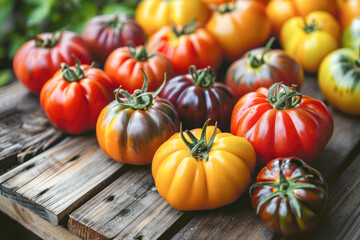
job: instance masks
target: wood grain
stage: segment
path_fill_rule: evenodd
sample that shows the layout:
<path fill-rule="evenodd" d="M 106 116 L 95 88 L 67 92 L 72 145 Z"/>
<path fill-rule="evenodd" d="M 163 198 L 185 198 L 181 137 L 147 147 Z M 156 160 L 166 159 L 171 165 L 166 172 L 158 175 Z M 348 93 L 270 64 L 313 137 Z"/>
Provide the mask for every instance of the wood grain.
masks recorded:
<path fill-rule="evenodd" d="M 116 178 L 124 165 L 118 163 L 106 156 L 98 146 L 95 136 L 84 136 L 67 138 L 56 146 L 37 156 L 0 177 L 1 189 L 1 194 L 24 206 L 55 225 L 72 211 L 90 198 L 96 194 Z"/>

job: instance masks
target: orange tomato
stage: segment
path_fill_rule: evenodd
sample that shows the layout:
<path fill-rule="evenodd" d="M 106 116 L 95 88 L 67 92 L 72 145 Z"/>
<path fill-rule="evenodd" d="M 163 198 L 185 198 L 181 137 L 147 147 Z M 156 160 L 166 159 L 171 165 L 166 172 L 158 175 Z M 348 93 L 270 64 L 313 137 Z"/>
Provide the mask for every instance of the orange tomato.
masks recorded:
<path fill-rule="evenodd" d="M 360 16 L 360 0 L 337 0 L 338 5 L 339 9 L 339 16 L 341 25 L 344 30 L 351 22 L 353 18 Z"/>
<path fill-rule="evenodd" d="M 203 0 L 202 1 L 204 2 L 209 6 L 211 7 L 215 5 L 219 6 L 223 4 L 233 2 L 237 0 Z M 238 0 L 239 1 L 256 1 L 264 5 L 265 7 L 268 1 L 269 0 L 267 0 Z"/>

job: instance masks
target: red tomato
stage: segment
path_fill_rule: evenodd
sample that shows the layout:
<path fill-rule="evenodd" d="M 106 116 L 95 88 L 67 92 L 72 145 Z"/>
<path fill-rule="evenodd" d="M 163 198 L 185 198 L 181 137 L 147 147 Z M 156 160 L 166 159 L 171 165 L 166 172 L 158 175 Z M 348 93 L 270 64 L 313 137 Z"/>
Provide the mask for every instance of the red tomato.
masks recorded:
<path fill-rule="evenodd" d="M 95 128 L 97 118 L 101 111 L 113 98 L 112 92 L 115 88 L 113 84 L 109 78 L 102 70 L 94 68 L 88 65 L 80 65 L 78 59 L 76 67 L 70 67 L 66 64 L 62 64 L 62 69 L 58 70 L 55 74 L 44 86 L 41 91 L 40 98 L 41 105 L 45 113 L 51 122 L 58 128 L 68 133 L 75 134 L 81 133 Z"/>
<path fill-rule="evenodd" d="M 331 114 L 325 104 L 319 101 L 296 92 L 293 87 L 291 90 L 281 83 L 276 83 L 269 88 L 259 88 L 256 92 L 252 92 L 245 95 L 238 101 L 233 110 L 231 121 L 231 132 L 235 135 L 245 137 L 253 146 L 256 152 L 257 156 L 258 165 L 263 166 L 274 158 L 295 156 L 309 162 L 315 159 L 321 152 L 331 137 L 333 132 L 333 120 Z"/>
<path fill-rule="evenodd" d="M 183 74 L 187 73 L 190 66 L 194 65 L 198 68 L 203 68 L 210 66 L 215 69 L 219 66 L 222 60 L 222 52 L 215 38 L 203 27 L 196 27 L 196 22 L 191 22 L 191 23 L 180 28 L 167 26 L 162 28 L 151 37 L 148 48 L 153 50 L 157 48 L 157 51 L 163 54 L 170 59 L 174 69 L 178 74 Z"/>
<path fill-rule="evenodd" d="M 99 61 L 104 62 L 111 52 L 117 48 L 132 44 L 136 46 L 145 44 L 145 34 L 142 28 L 133 20 L 124 15 L 104 15 L 102 16 L 97 16 L 91 19 L 89 23 L 85 27 L 82 36 L 87 43 L 94 54 Z"/>
<path fill-rule="evenodd" d="M 172 78 L 174 75 L 173 69 L 170 61 L 166 57 L 161 54 L 155 53 L 149 53 L 143 45 L 136 48 L 130 47 L 124 47 L 114 50 L 109 56 L 104 67 L 106 73 L 111 79 L 117 87 L 121 86 L 125 91 L 133 92 L 137 89 L 141 89 L 143 82 L 143 77 L 140 70 L 141 67 L 148 77 L 148 87 L 149 91 L 154 91 L 159 88 L 163 81 L 164 77 L 164 73 L 166 73 L 167 78 Z"/>
<path fill-rule="evenodd" d="M 60 67 L 61 62 L 71 65 L 76 63 L 71 55 L 75 55 L 83 64 L 90 64 L 92 60 L 90 51 L 85 41 L 79 36 L 73 32 L 63 31 L 64 32 L 46 33 L 39 34 L 36 38 L 25 43 L 17 52 L 13 61 L 13 68 L 16 76 L 20 81 L 23 84 L 31 91 L 37 94 L 39 94 L 43 85 L 49 80 Z"/>

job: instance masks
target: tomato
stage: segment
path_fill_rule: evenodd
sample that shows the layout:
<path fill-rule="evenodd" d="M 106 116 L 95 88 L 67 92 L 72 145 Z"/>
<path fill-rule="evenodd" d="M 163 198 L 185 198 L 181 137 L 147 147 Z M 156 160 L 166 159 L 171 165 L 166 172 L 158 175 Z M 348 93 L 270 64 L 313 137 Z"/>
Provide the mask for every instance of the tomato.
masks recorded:
<path fill-rule="evenodd" d="M 316 170 L 298 158 L 291 157 L 289 158 L 278 158 L 268 163 L 259 173 L 256 179 L 256 183 L 250 187 L 250 193 L 252 193 L 252 205 L 263 222 L 273 231 L 288 236 L 294 236 L 317 227 L 325 214 L 328 200 L 327 185 L 324 177 Z"/>
<path fill-rule="evenodd" d="M 218 10 L 214 12 L 207 23 L 206 28 L 215 36 L 224 52 L 226 59 L 232 61 L 238 59 L 246 52 L 265 43 L 270 35 L 271 30 L 271 26 L 266 16 L 264 4 L 263 5 L 256 1 L 236 1 L 238 2 L 221 5 Z"/>
<path fill-rule="evenodd" d="M 345 48 L 334 51 L 325 58 L 320 67 L 318 78 L 319 85 L 322 92 L 326 99 L 334 106 L 344 112 L 351 114 L 360 114 L 360 57 L 356 51 L 348 48 Z"/>
<path fill-rule="evenodd" d="M 112 92 L 115 88 L 108 76 L 101 70 L 88 65 L 80 65 L 79 59 L 76 59 L 77 63 L 75 67 L 70 67 L 66 64 L 62 64 L 62 69 L 58 70 L 50 80 L 46 82 L 41 91 L 40 98 L 41 105 L 45 113 L 51 122 L 59 129 L 68 133 L 76 134 L 91 130 L 95 128 L 96 122 L 100 111 L 112 100 L 113 96 Z"/>
<path fill-rule="evenodd" d="M 203 129 L 196 129 L 186 132 L 188 136 L 186 138 L 183 131 L 174 135 L 167 141 L 159 147 L 154 156 L 152 166 L 152 173 L 158 193 L 175 208 L 186 211 L 193 210 L 201 210 L 217 208 L 231 203 L 238 199 L 240 195 L 247 190 L 251 180 L 251 176 L 254 170 L 256 162 L 255 153 L 253 148 L 249 142 L 243 138 L 235 136 L 229 133 L 221 133 L 216 126 L 207 127 L 208 121 L 204 124 Z"/>
<path fill-rule="evenodd" d="M 140 67 L 144 70 L 148 77 L 148 87 L 149 91 L 155 91 L 160 86 L 163 81 L 164 73 L 166 73 L 168 78 L 174 77 L 174 72 L 170 61 L 166 57 L 161 54 L 150 52 L 150 54 L 144 46 L 138 46 L 137 48 L 129 47 L 124 47 L 114 50 L 109 56 L 105 64 L 104 69 L 107 74 L 117 86 L 122 86 L 123 89 L 128 91 L 133 92 L 137 89 L 140 89 L 143 83 L 143 75 L 141 74 Z"/>
<path fill-rule="evenodd" d="M 164 86 L 166 80 L 157 91 L 152 94 L 147 92 L 148 80 L 145 73 L 142 69 L 145 80 L 141 90 L 135 90 L 133 95 L 131 95 L 120 87 L 117 91 L 116 95 L 116 99 L 103 109 L 99 116 L 96 127 L 96 134 L 99 145 L 106 154 L 118 162 L 136 165 L 141 165 L 150 164 L 155 153 L 159 146 L 179 130 L 179 117 L 171 103 L 164 99 L 156 97 Z M 119 94 L 124 96 L 127 99 L 120 99 Z"/>
<path fill-rule="evenodd" d="M 281 43 L 285 51 L 292 57 L 297 60 L 304 70 L 312 72 L 317 72 L 321 62 L 325 57 L 328 54 L 339 47 L 340 33 L 340 27 L 335 18 L 331 15 L 325 12 L 314 12 L 306 16 L 305 20 L 301 17 L 293 17 L 286 22 L 282 28 L 280 37 Z"/>
<path fill-rule="evenodd" d="M 163 54 L 170 59 L 174 69 L 178 74 L 182 74 L 187 73 L 190 65 L 194 65 L 199 68 L 203 68 L 210 66 L 215 69 L 219 66 L 222 60 L 222 52 L 216 39 L 204 28 L 200 27 L 196 27 L 196 22 L 191 22 L 191 23 L 179 28 L 172 26 L 165 26 L 151 37 L 149 44 L 149 49 L 154 51 L 157 47 L 157 51 Z"/>
<path fill-rule="evenodd" d="M 355 17 L 350 24 L 344 31 L 342 35 L 342 46 L 346 48 L 352 48 L 356 50 L 359 50 L 360 46 L 360 17 Z"/>
<path fill-rule="evenodd" d="M 300 65 L 283 51 L 278 49 L 269 51 L 274 39 L 272 37 L 265 48 L 259 48 L 252 50 L 247 53 L 240 59 L 234 62 L 229 68 L 226 75 L 226 83 L 232 90 L 237 100 L 245 94 L 254 91 L 260 87 L 270 87 L 273 83 L 282 82 L 289 87 L 293 84 L 297 85 L 297 90 L 300 90 L 303 80 L 303 71 Z"/>
<path fill-rule="evenodd" d="M 23 85 L 36 94 L 40 94 L 41 89 L 45 82 L 49 80 L 60 67 L 61 62 L 71 65 L 76 63 L 71 55 L 75 55 L 83 64 L 90 64 L 92 60 L 90 51 L 85 41 L 75 33 L 66 31 L 61 31 L 54 33 L 44 33 L 37 35 L 35 39 L 27 41 L 16 53 L 13 62 L 13 68 L 16 76 Z"/>
<path fill-rule="evenodd" d="M 360 16 L 360 0 L 337 0 L 339 8 L 340 22 L 343 29 L 345 29 L 351 22 L 354 18 Z"/>
<path fill-rule="evenodd" d="M 88 44 L 91 50 L 99 61 L 103 63 L 112 51 L 117 48 L 132 44 L 132 45 L 136 46 L 145 44 L 145 34 L 141 27 L 137 24 L 134 20 L 130 19 L 124 15 L 104 15 L 100 16 L 97 16 L 91 19 L 87 24 L 82 34 L 83 38 Z"/>
<path fill-rule="evenodd" d="M 331 137 L 333 132 L 333 120 L 330 112 L 324 103 L 296 92 L 293 85 L 291 90 L 286 86 L 280 83 L 275 83 L 269 89 L 265 88 L 259 88 L 256 92 L 252 92 L 245 95 L 238 101 L 233 110 L 231 121 L 231 130 L 232 134 L 243 137 L 250 141 L 256 151 L 258 164 L 259 166 L 263 166 L 273 159 L 279 157 L 285 157 L 296 156 L 308 162 L 312 161 L 320 154 Z"/>
<path fill-rule="evenodd" d="M 208 19 L 210 12 L 205 3 L 200 0 L 156 0 L 142 0 L 139 4 L 135 12 L 135 21 L 145 30 L 146 34 L 151 35 L 163 27 L 171 24 L 178 25 L 184 25 L 188 23 L 194 19 L 200 23 L 205 24 Z"/>
<path fill-rule="evenodd" d="M 312 12 L 317 11 L 324 11 L 336 16 L 338 11 L 337 7 L 336 0 L 315 0 L 317 1 L 309 0 L 271 0 L 268 4 L 266 8 L 266 12 L 269 19 L 272 25 L 274 34 L 278 37 L 282 26 L 286 21 L 292 17 L 296 16 L 300 16 L 304 17 Z"/>
<path fill-rule="evenodd" d="M 204 2 L 211 8 L 215 5 L 219 6 L 226 3 L 234 2 L 236 0 L 201 0 Z M 264 5 L 265 7 L 267 4 L 268 0 L 237 0 L 240 1 L 256 1 Z"/>
<path fill-rule="evenodd" d="M 197 70 L 194 65 L 189 68 L 189 74 L 178 76 L 168 81 L 160 95 L 162 97 L 169 100 L 175 107 L 180 117 L 180 119 L 186 128 L 192 128 L 201 127 L 204 122 L 211 117 L 211 123 L 218 122 L 220 129 L 227 130 L 230 123 L 231 112 L 235 102 L 231 89 L 222 83 L 215 82 L 215 73 L 212 68 L 208 68 Z"/>

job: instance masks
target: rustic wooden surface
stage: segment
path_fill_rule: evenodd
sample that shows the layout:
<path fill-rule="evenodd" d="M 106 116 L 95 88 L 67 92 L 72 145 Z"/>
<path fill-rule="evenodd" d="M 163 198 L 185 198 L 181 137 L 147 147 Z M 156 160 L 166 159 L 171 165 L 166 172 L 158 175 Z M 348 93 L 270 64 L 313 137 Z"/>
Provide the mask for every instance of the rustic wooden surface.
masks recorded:
<path fill-rule="evenodd" d="M 263 225 L 250 206 L 250 198 L 246 193 L 233 204 L 222 208 L 208 211 L 182 212 L 171 207 L 156 191 L 149 166 L 145 167 L 128 166 L 117 163 L 106 157 L 97 144 L 93 132 L 78 137 L 65 135 L 51 126 L 40 108 L 38 98 L 24 89 L 20 84 L 15 83 L 0 90 L 0 97 L 4 104 L 0 106 L 0 169 L 5 173 L 0 176 L 0 209 L 23 225 L 43 238 L 52 239 L 76 239 L 80 237 L 86 239 L 252 239 L 281 239 L 281 236 L 274 234 Z M 360 202 L 359 198 L 360 180 L 360 118 L 344 114 L 329 106 L 335 121 L 334 135 L 317 161 L 311 164 L 326 176 L 329 184 L 329 210 L 321 226 L 315 231 L 300 237 L 311 239 L 360 239 Z M 303 93 L 324 101 L 317 85 L 315 76 L 307 76 L 303 89 Z"/>

